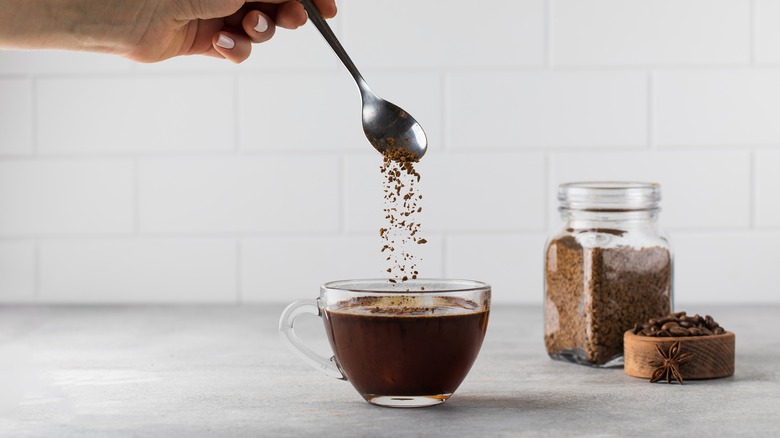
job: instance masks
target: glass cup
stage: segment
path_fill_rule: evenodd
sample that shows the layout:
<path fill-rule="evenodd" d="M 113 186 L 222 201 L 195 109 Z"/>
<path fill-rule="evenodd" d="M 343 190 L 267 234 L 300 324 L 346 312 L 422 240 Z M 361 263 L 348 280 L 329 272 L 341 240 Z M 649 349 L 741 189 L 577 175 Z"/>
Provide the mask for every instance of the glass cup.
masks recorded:
<path fill-rule="evenodd" d="M 322 284 L 318 300 L 303 300 L 292 303 L 282 313 L 279 325 L 280 335 L 307 363 L 332 377 L 349 381 L 368 403 L 391 407 L 421 407 L 439 404 L 448 399 L 461 383 L 471 368 L 480 350 L 487 328 L 492 287 L 479 281 L 440 279 L 420 279 L 394 284 L 384 279 L 338 281 Z M 297 316 L 307 313 L 321 316 L 334 355 L 328 359 L 317 354 L 304 344 L 293 331 Z"/>

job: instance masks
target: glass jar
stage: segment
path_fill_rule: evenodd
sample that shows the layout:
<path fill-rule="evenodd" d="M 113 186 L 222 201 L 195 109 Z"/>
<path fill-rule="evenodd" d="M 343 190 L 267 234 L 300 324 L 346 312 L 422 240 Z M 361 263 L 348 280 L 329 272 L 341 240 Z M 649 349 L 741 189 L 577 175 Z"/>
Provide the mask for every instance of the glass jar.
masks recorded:
<path fill-rule="evenodd" d="M 648 319 L 666 316 L 672 311 L 673 285 L 673 255 L 668 239 L 657 227 L 661 186 L 653 183 L 613 182 L 580 182 L 559 185 L 558 197 L 564 228 L 548 240 L 545 253 L 545 344 L 549 355 L 554 359 L 601 367 L 623 365 L 623 333 Z"/>

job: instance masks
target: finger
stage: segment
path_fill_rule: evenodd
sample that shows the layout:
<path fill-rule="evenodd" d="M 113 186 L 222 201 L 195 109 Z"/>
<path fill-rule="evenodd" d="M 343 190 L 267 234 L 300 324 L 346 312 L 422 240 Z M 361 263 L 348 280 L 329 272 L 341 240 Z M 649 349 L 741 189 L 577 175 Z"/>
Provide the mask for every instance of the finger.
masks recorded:
<path fill-rule="evenodd" d="M 335 0 L 314 0 L 315 4 L 321 13 L 325 18 L 331 18 L 336 15 L 337 11 Z M 281 5 L 287 3 L 298 3 L 294 0 L 245 0 L 249 3 L 256 3 L 260 4 L 264 7 L 275 5 Z"/>
<path fill-rule="evenodd" d="M 275 33 L 276 26 L 273 20 L 265 14 L 259 11 L 250 11 L 244 16 L 242 24 L 244 31 L 249 37 L 253 43 L 261 43 L 267 41 L 272 38 Z"/>
<path fill-rule="evenodd" d="M 235 63 L 239 63 L 247 59 L 251 52 L 251 41 L 246 35 L 239 35 L 235 33 L 222 31 L 212 37 L 212 45 L 214 50 L 225 58 Z"/>
<path fill-rule="evenodd" d="M 307 19 L 307 15 L 302 5 L 296 1 L 290 1 L 279 5 L 275 19 L 277 26 L 288 29 L 295 29 L 306 23 Z"/>
<path fill-rule="evenodd" d="M 321 14 L 324 18 L 332 18 L 336 15 L 337 11 L 335 0 L 313 0 L 319 10 Z"/>

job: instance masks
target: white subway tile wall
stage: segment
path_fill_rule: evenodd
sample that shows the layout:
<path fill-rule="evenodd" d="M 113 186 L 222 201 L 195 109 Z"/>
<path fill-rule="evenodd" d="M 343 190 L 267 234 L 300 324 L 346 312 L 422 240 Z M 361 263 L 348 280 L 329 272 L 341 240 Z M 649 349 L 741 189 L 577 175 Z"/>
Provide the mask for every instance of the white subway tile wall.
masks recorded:
<path fill-rule="evenodd" d="M 755 24 L 757 39 L 756 51 L 757 61 L 763 64 L 780 64 L 780 26 L 776 25 L 780 22 L 780 2 L 776 0 L 755 0 L 755 12 L 757 19 Z"/>
<path fill-rule="evenodd" d="M 338 197 L 339 193 L 339 166 L 337 157 L 318 154 L 291 156 L 216 156 L 149 158 L 142 159 L 139 164 L 138 213 L 141 233 L 213 233 L 217 234 L 258 233 L 334 233 L 339 231 Z"/>
<path fill-rule="evenodd" d="M 114 303 L 119 302 L 148 303 L 190 302 L 197 303 L 226 302 L 238 302 L 238 295 L 236 271 L 238 252 L 236 241 L 228 239 L 205 239 L 197 238 L 163 239 L 131 238 L 127 239 L 106 239 L 54 240 L 41 243 L 39 250 L 40 283 L 38 299 L 45 302 L 80 303 Z"/>
<path fill-rule="evenodd" d="M 495 72 L 485 71 L 450 74 L 447 79 L 449 139 L 452 148 L 477 150 L 487 148 L 516 149 L 520 148 L 609 146 L 620 147 L 641 147 L 647 144 L 648 95 L 647 88 L 647 74 L 639 71 L 624 72 L 564 71 L 545 70 L 530 72 Z"/>
<path fill-rule="evenodd" d="M 241 299 L 248 302 L 287 301 L 293 298 L 315 298 L 319 292 L 319 286 L 322 282 L 353 278 L 379 278 L 387 276 L 385 269 L 390 266 L 385 259 L 388 253 L 381 253 L 382 241 L 376 238 L 378 233 L 352 235 L 249 238 L 241 243 Z M 420 247 L 415 253 L 419 270 L 434 278 L 443 278 L 443 236 L 426 234 L 432 243 Z"/>
<path fill-rule="evenodd" d="M 74 159 L 53 159 L 41 157 L 28 158 L 0 161 L 0 238 L 21 236 L 32 237 L 57 237 L 76 234 L 99 235 L 130 234 L 134 228 L 134 169 L 132 161 L 88 158 Z"/>
<path fill-rule="evenodd" d="M 34 243 L 29 241 L 5 241 L 0 244 L 0 301 L 26 301 L 31 299 L 35 296 L 36 284 L 36 248 Z"/>
<path fill-rule="evenodd" d="M 5 79 L 0 76 L 0 124 L 0 155 L 24 155 L 32 152 L 33 117 L 32 110 L 32 88 L 28 79 L 19 79 L 13 78 Z"/>
<path fill-rule="evenodd" d="M 632 65 L 692 65 L 749 64 L 751 55 L 751 1 L 742 0 L 554 0 L 552 10 L 553 31 L 552 36 L 555 46 L 553 58 L 556 65 L 590 65 L 609 66 Z"/>
<path fill-rule="evenodd" d="M 676 297 L 678 302 L 779 302 L 773 269 L 780 257 L 780 46 L 780 0 L 499 0 L 482 9 L 467 1 L 405 0 L 338 0 L 339 16 L 330 22 L 375 92 L 406 109 L 422 122 L 432 143 L 420 166 L 424 210 L 420 217 L 428 244 L 419 247 L 423 276 L 473 278 L 493 283 L 495 303 L 541 303 L 544 238 L 560 226 L 556 205 L 557 184 L 572 180 L 619 179 L 660 182 L 663 190 L 661 221 L 676 249 Z M 362 137 L 359 92 L 319 34 L 309 25 L 295 31 L 279 30 L 273 40 L 255 47 L 249 60 L 240 65 L 192 56 L 147 66 L 111 56 L 84 53 L 0 51 L 0 303 L 210 303 L 281 302 L 316 296 L 319 284 L 333 279 L 383 276 L 384 263 L 378 229 L 383 225 L 381 159 Z"/>
<path fill-rule="evenodd" d="M 741 148 L 756 145 L 772 145 L 780 143 L 780 125 L 777 121 L 777 116 L 780 112 L 780 69 L 763 68 L 749 69 L 736 68 L 717 70 L 688 70 L 660 71 L 654 74 L 655 112 L 656 143 L 663 147 L 696 146 L 730 146 Z"/>
<path fill-rule="evenodd" d="M 662 189 L 662 211 L 658 219 L 666 228 L 679 229 L 749 229 L 751 222 L 751 193 L 750 152 L 746 150 L 680 150 L 674 151 L 660 150 L 607 153 L 600 151 L 552 154 L 551 179 L 554 185 L 570 181 L 595 180 L 599 179 L 620 181 L 635 180 L 661 183 Z M 555 204 L 551 204 L 551 216 L 555 215 Z"/>
<path fill-rule="evenodd" d="M 36 85 L 37 146 L 39 154 L 130 153 L 146 153 L 234 150 L 235 129 L 234 88 L 232 76 L 203 76 L 181 75 L 174 77 L 128 75 L 111 77 L 41 78 Z"/>
<path fill-rule="evenodd" d="M 675 249 L 675 301 L 681 303 L 710 303 L 714 302 L 733 303 L 758 303 L 777 302 L 778 289 L 771 279 L 777 267 L 780 233 L 769 231 L 755 231 L 751 233 L 740 232 L 670 233 Z"/>
<path fill-rule="evenodd" d="M 763 229 L 780 229 L 780 170 L 780 150 L 763 150 L 756 153 L 756 166 L 755 170 L 756 180 L 755 206 L 756 224 Z"/>
<path fill-rule="evenodd" d="M 489 8 L 480 9 L 470 0 L 450 0 L 444 4 L 439 0 L 403 0 L 387 1 L 343 0 L 342 5 L 344 17 L 344 43 L 360 65 L 393 68 L 423 67 L 440 68 L 444 67 L 505 66 L 542 66 L 545 60 L 545 0 L 492 0 Z"/>

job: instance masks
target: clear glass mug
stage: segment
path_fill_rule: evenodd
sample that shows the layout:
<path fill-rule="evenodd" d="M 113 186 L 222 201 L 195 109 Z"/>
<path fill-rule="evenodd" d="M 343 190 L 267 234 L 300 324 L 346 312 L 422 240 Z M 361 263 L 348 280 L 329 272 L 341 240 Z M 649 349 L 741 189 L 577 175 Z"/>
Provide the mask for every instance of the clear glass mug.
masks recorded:
<path fill-rule="evenodd" d="M 449 398 L 467 375 L 477 357 L 486 332 L 490 308 L 491 288 L 488 284 L 472 280 L 420 279 L 394 284 L 385 279 L 335 281 L 321 285 L 318 300 L 300 300 L 289 305 L 281 315 L 279 327 L 281 337 L 307 363 L 332 377 L 349 381 L 367 402 L 388 407 L 420 407 L 440 404 Z M 321 317 L 334 356 L 326 358 L 314 352 L 299 339 L 294 330 L 295 319 L 302 314 L 313 314 Z"/>

